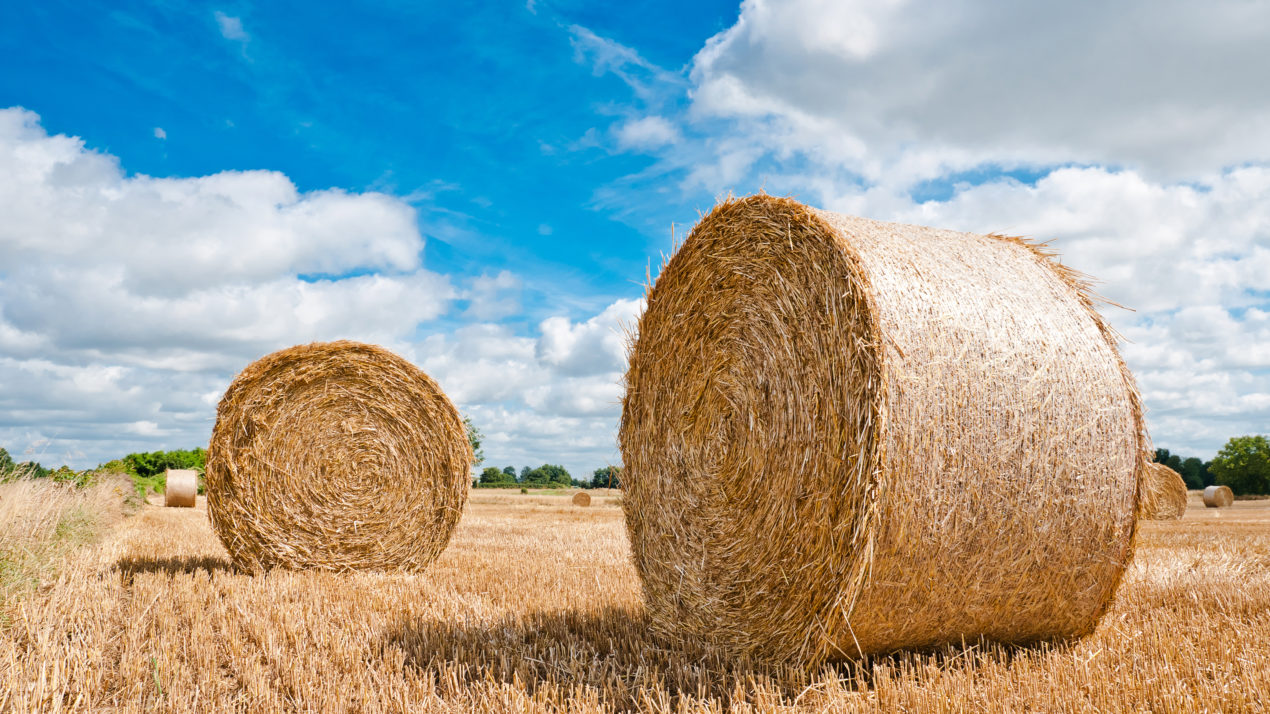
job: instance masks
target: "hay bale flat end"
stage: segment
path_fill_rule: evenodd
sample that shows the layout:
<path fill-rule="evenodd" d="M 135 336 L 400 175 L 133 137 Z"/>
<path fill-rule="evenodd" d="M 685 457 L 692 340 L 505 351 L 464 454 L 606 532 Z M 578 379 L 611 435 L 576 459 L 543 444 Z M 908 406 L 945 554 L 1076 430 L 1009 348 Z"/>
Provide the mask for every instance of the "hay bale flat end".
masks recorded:
<path fill-rule="evenodd" d="M 1234 501 L 1233 491 L 1229 487 L 1222 485 L 1213 485 L 1205 488 L 1202 495 L 1204 505 L 1209 508 L 1223 508 L 1232 506 Z"/>
<path fill-rule="evenodd" d="M 427 566 L 444 548 L 467 500 L 472 453 L 460 415 L 438 385 L 414 365 L 380 347 L 344 341 L 303 345 L 276 352 L 249 365 L 237 376 L 220 402 L 207 458 L 206 489 L 210 520 L 236 565 L 251 572 L 277 567 L 337 570 L 418 570 Z"/>
<path fill-rule="evenodd" d="M 164 503 L 165 507 L 195 507 L 198 485 L 198 472 L 193 470 L 175 469 L 168 469 L 165 474 Z"/>

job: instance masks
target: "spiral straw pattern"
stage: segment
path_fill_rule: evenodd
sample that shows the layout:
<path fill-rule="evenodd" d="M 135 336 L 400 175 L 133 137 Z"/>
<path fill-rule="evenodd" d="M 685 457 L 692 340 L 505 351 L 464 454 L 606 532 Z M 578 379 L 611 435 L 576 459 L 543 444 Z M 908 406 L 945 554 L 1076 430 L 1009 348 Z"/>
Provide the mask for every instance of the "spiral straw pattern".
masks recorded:
<path fill-rule="evenodd" d="M 407 361 L 377 346 L 343 341 L 296 346 L 268 355 L 245 368 L 231 384 L 220 403 L 208 455 L 205 482 L 210 520 L 236 565 L 252 573 L 275 567 L 338 570 L 420 570 L 442 552 L 463 509 L 469 487 L 472 454 L 463 422 L 454 406 L 434 381 Z"/>

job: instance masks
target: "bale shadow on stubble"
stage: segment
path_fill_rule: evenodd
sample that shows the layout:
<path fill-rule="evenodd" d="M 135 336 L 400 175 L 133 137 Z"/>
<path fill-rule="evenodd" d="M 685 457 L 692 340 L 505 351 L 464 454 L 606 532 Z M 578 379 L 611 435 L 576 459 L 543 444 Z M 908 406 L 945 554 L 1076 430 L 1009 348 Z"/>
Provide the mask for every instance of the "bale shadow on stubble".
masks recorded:
<path fill-rule="evenodd" d="M 224 571 L 232 572 L 235 570 L 230 561 L 223 557 L 206 556 L 141 557 L 129 556 L 121 557 L 115 564 L 113 569 L 120 574 L 125 581 L 130 583 L 137 574 L 164 573 L 170 575 L 193 574 L 203 570 L 208 574 Z"/>
<path fill-rule="evenodd" d="M 506 617 L 489 624 L 416 620 L 403 623 L 386 634 L 384 648 L 402 651 L 406 667 L 463 685 L 494 682 L 519 686 L 531 695 L 544 688 L 566 695 L 581 688 L 594 690 L 602 701 L 620 711 L 645 707 L 653 696 L 674 708 L 682 698 L 717 701 L 727 709 L 738 698 L 751 701 L 759 690 L 792 704 L 829 681 L 858 694 L 872 691 L 877 676 L 904 677 L 926 666 L 947 669 L 964 666 L 967 661 L 988 659 L 1007 665 L 1019 656 L 1037 651 L 1037 645 L 1019 646 L 980 642 L 848 660 L 809 669 L 732 660 L 705 651 L 681 651 L 653 636 L 643 611 L 609 607 L 596 612 L 541 612 Z"/>
<path fill-rule="evenodd" d="M 493 682 L 516 685 L 532 695 L 543 687 L 567 695 L 581 688 L 593 689 L 601 700 L 618 710 L 629 710 L 645 700 L 648 691 L 662 691 L 672 700 L 684 695 L 700 698 L 729 699 L 738 681 L 768 681 L 769 675 L 759 667 L 726 663 L 714 657 L 692 657 L 669 648 L 650 633 L 648 620 L 641 610 L 605 608 L 597 612 L 537 612 L 503 618 L 492 623 L 470 623 L 417 620 L 404 623 L 387 633 L 384 648 L 401 650 L 407 667 L 466 685 Z"/>

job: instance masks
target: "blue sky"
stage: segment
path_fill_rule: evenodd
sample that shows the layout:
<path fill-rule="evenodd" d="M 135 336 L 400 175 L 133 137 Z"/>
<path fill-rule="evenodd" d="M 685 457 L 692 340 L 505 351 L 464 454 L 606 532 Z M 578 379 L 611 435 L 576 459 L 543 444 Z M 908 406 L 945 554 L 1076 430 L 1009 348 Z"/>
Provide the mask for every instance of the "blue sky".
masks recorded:
<path fill-rule="evenodd" d="M 201 3 L 37 3 L 5 9 L 3 43 L 17 50 L 29 71 L 5 73 L 0 83 L 5 105 L 18 104 L 39 113 L 48 132 L 81 136 L 90 147 L 118 156 L 127 172 L 158 176 L 200 176 L 226 170 L 269 169 L 286 173 L 301 191 L 337 187 L 402 195 L 420 210 L 429 267 L 460 273 L 507 269 L 553 276 L 528 294 L 535 302 L 581 301 L 580 309 L 601 308 L 612 298 L 631 294 L 629 280 L 641 274 L 649 252 L 665 246 L 671 219 L 692 217 L 711 202 L 710 194 L 659 201 L 621 222 L 592 206 L 595 187 L 648 165 L 647 157 L 612 152 L 586 136 L 649 102 L 680 102 L 683 96 L 636 97 L 621 77 L 596 68 L 577 35 L 583 28 L 621 45 L 636 46 L 647 62 L 677 70 L 688 63 L 704 39 L 724 29 L 737 18 L 735 3 L 636 2 L 595 8 L 593 3 L 563 3 L 529 9 L 520 1 L 469 8 L 440 3 L 268 3 L 211 8 Z M 673 28 L 649 21 L 674 15 Z M 531 303 L 531 316 L 545 308 Z"/>
<path fill-rule="evenodd" d="M 1201 9 L 1181 0 L 1007 6 L 969 0 L 670 2 L 589 3 L 518 0 L 504 3 L 10 3 L 0 8 L 0 44 L 11 70 L 0 74 L 0 312 L 0 443 L 18 455 L 85 467 L 135 449 L 186 447 L 206 442 L 220 392 L 247 361 L 298 342 L 346 337 L 381 343 L 422 365 L 487 432 L 487 455 L 498 465 L 560 462 L 577 474 L 617 460 L 615 433 L 624 360 L 621 330 L 638 317 L 644 274 L 720 195 L 767 190 L 823 207 L 881 219 L 1050 239 L 1069 264 L 1102 280 L 1101 293 L 1135 311 L 1107 309 L 1144 394 L 1156 444 L 1207 458 L 1231 435 L 1270 432 L 1270 97 L 1260 86 L 1270 55 L 1265 4 L 1220 0 Z"/>

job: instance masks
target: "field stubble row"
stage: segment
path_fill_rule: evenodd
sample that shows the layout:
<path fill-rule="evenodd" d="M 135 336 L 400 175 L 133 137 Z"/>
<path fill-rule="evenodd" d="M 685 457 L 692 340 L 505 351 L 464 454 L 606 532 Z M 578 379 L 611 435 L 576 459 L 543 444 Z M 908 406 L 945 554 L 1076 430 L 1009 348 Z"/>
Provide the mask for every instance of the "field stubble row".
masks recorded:
<path fill-rule="evenodd" d="M 887 711 L 1263 711 L 1270 698 L 1270 501 L 1241 501 L 1228 510 L 1205 510 L 1194 495 L 1183 521 L 1142 523 L 1136 559 L 1112 608 L 1093 635 L 1076 643 L 1019 648 L 977 644 L 928 653 L 908 653 L 827 667 L 818 671 L 774 670 L 668 650 L 649 634 L 616 493 L 598 497 L 591 508 L 575 508 L 559 496 L 525 496 L 474 491 L 449 548 L 423 575 L 275 571 L 256 577 L 235 572 L 208 523 L 201 497 L 197 509 L 147 507 L 68 559 L 57 578 L 10 606 L 0 641 L 0 711 L 103 709 L 118 711 L 726 711 L 730 710 Z"/>

